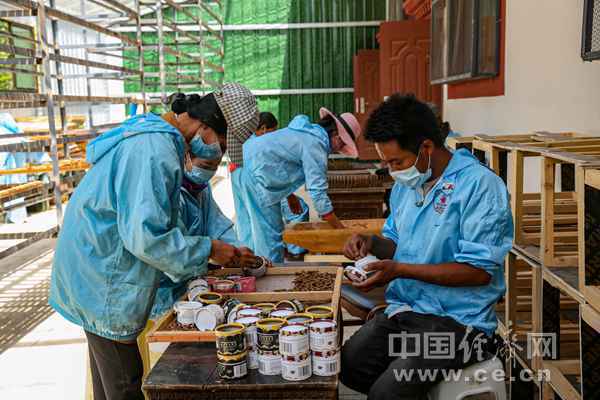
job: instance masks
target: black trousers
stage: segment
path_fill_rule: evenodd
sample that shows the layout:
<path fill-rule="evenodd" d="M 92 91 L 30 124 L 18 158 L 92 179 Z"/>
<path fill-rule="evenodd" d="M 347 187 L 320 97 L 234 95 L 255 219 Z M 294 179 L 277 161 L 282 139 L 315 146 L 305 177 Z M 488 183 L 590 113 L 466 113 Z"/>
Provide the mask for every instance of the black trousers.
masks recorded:
<path fill-rule="evenodd" d="M 412 312 L 402 312 L 390 318 L 381 313 L 361 327 L 343 346 L 341 357 L 341 369 L 340 380 L 351 389 L 368 395 L 369 400 L 406 399 L 426 399 L 427 392 L 435 383 L 444 379 L 444 373 L 452 373 L 476 361 L 483 361 L 486 347 L 487 337 L 479 330 L 469 330 L 464 326 L 450 318 Z M 442 342 L 435 339 L 442 337 Z"/>
<path fill-rule="evenodd" d="M 145 400 L 141 388 L 143 372 L 143 365 L 139 350 L 136 342 L 128 343 L 118 342 L 101 337 L 86 331 L 92 378 L 94 400 Z"/>

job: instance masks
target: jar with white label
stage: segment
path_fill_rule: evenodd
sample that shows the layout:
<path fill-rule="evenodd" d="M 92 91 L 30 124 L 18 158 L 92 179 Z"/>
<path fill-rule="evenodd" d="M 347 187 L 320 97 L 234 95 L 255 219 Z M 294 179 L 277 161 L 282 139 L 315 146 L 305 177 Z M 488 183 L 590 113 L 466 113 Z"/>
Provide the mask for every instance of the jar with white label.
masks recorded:
<path fill-rule="evenodd" d="M 281 357 L 278 351 L 267 351 L 258 349 L 258 365 L 259 373 L 263 375 L 281 375 Z"/>
<path fill-rule="evenodd" d="M 309 325 L 310 345 L 310 349 L 313 351 L 328 351 L 338 349 L 338 340 L 337 333 L 338 335 L 337 325 L 334 320 L 324 319 L 322 320 L 316 320 Z"/>
<path fill-rule="evenodd" d="M 282 378 L 289 381 L 301 381 L 307 379 L 312 375 L 311 362 L 311 358 L 309 353 L 295 355 L 297 356 L 282 355 L 281 370 Z"/>
<path fill-rule="evenodd" d="M 291 324 L 281 328 L 279 332 L 279 350 L 280 354 L 285 355 L 296 356 L 310 352 L 309 343 L 309 334 L 307 326 L 300 324 Z"/>
<path fill-rule="evenodd" d="M 314 351 L 312 354 L 312 370 L 314 375 L 323 376 L 332 376 L 338 374 L 340 370 L 340 351 L 336 349 L 337 350 L 325 351 Z"/>

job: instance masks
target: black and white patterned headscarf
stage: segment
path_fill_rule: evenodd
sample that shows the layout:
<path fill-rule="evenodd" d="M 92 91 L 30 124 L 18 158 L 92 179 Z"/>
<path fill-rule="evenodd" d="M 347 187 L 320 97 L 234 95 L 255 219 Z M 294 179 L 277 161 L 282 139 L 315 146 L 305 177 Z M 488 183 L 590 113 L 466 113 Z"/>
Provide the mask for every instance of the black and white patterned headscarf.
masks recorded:
<path fill-rule="evenodd" d="M 224 116 L 227 123 L 227 146 L 229 156 L 232 162 L 241 165 L 243 161 L 242 152 L 242 144 L 258 129 L 259 114 L 256 99 L 249 89 L 237 83 L 227 83 L 214 93 L 215 98 Z"/>

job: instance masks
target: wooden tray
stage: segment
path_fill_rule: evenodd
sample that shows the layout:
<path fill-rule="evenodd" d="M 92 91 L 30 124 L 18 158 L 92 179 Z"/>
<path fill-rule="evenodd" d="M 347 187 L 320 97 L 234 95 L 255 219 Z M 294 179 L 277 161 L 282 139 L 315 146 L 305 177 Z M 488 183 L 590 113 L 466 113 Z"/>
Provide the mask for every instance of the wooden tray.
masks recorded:
<path fill-rule="evenodd" d="M 305 302 L 328 305 L 333 308 L 334 317 L 337 321 L 340 310 L 340 294 L 343 277 L 343 268 L 339 267 L 273 267 L 268 269 L 265 276 L 257 280 L 257 292 L 251 293 L 231 293 L 226 296 L 236 298 L 245 303 L 275 302 L 288 299 L 295 299 Z M 168 326 L 175 318 L 175 313 L 171 310 L 157 322 L 154 328 L 147 333 L 146 338 L 147 342 L 210 342 L 215 341 L 214 331 L 203 332 L 199 331 L 188 331 L 168 330 Z M 334 287 L 332 291 L 314 291 L 310 292 L 292 291 L 292 283 L 296 273 L 306 271 L 325 272 L 335 274 Z M 216 276 L 221 276 L 240 273 L 240 269 L 230 268 L 214 271 Z M 284 291 L 274 291 L 283 289 L 291 289 Z"/>
<path fill-rule="evenodd" d="M 300 223 L 288 226 L 284 232 L 283 237 L 285 242 L 297 245 L 306 249 L 314 253 L 327 253 L 342 254 L 344 246 L 346 242 L 353 234 L 358 233 L 368 235 L 381 234 L 385 219 L 366 219 L 364 220 L 345 220 L 341 222 L 348 228 L 344 229 L 333 229 L 327 222 L 305 223 Z"/>

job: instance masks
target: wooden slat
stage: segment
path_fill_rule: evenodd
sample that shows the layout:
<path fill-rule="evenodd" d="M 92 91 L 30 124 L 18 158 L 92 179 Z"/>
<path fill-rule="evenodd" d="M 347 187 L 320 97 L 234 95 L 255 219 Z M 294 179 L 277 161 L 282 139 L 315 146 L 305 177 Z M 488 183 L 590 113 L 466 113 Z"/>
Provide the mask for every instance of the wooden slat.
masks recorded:
<path fill-rule="evenodd" d="M 593 168 L 595 169 L 586 169 L 585 172 L 585 181 L 586 185 L 588 185 L 600 190 L 600 169 Z"/>
<path fill-rule="evenodd" d="M 523 153 L 520 151 L 515 151 L 511 153 L 510 161 L 511 163 L 511 174 L 509 182 L 511 198 L 511 207 L 513 212 L 514 230 L 515 228 L 514 239 L 516 243 L 521 243 L 523 232 L 521 222 L 523 214 L 522 204 L 523 198 L 523 172 L 524 162 Z"/>
<path fill-rule="evenodd" d="M 578 214 L 578 256 L 579 278 L 579 289 L 583 292 L 585 292 L 585 185 L 586 171 L 581 167 L 576 167 L 575 178 L 575 182 L 578 199 L 577 216 Z"/>
<path fill-rule="evenodd" d="M 596 286 L 589 286 L 585 285 L 583 289 L 583 294 L 584 292 L 585 299 L 590 305 L 592 307 L 599 312 L 600 312 L 600 287 Z"/>
<path fill-rule="evenodd" d="M 369 235 L 380 234 L 385 220 L 383 219 L 369 219 L 367 220 L 343 220 L 342 223 L 348 228 L 342 229 L 334 229 L 326 222 L 317 223 L 313 222 L 296 224 L 290 226 L 284 231 L 283 240 L 287 243 L 295 244 L 312 252 L 342 254 L 344 246 L 346 242 L 353 234 L 358 233 Z"/>
<path fill-rule="evenodd" d="M 555 232 L 554 231 L 554 211 L 555 175 L 555 164 L 552 159 L 544 158 L 542 160 L 541 189 L 542 221 L 541 252 L 543 264 L 548 266 L 552 264 L 554 257 Z"/>
<path fill-rule="evenodd" d="M 564 400 L 581 400 L 581 395 L 572 385 L 566 378 L 564 374 L 553 361 L 544 361 L 542 366 L 549 371 L 550 375 L 549 383 L 560 396 Z"/>

